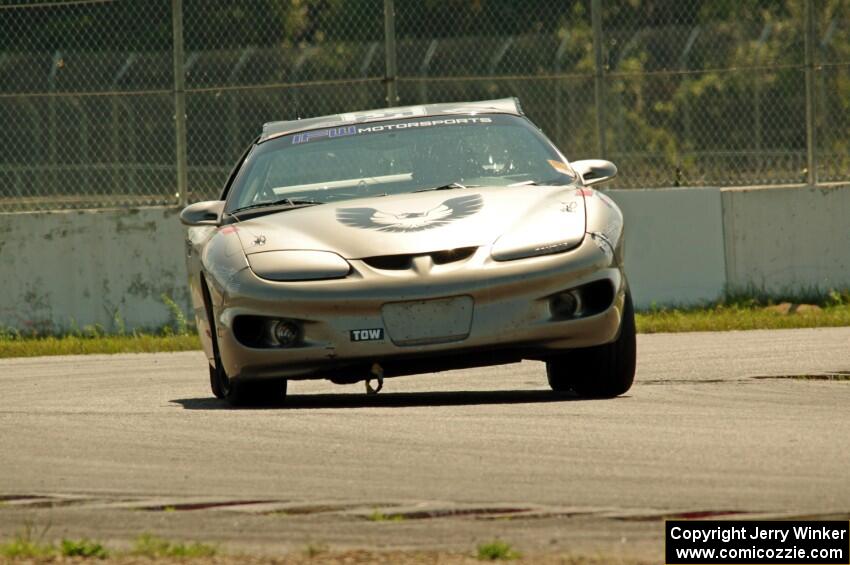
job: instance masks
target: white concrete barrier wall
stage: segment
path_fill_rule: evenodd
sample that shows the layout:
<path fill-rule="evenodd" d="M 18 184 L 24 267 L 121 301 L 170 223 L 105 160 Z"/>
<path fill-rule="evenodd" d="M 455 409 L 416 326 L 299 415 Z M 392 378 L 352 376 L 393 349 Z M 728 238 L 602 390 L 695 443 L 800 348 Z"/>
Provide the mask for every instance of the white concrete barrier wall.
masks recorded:
<path fill-rule="evenodd" d="M 150 208 L 115 211 L 72 211 L 0 215 L 0 326 L 27 331 L 47 332 L 98 324 L 110 332 L 117 330 L 116 315 L 128 330 L 158 327 L 170 321 L 170 312 L 161 295 L 167 296 L 188 311 L 188 292 L 184 258 L 184 231 L 175 209 Z"/>
<path fill-rule="evenodd" d="M 724 256 L 721 193 L 718 188 L 664 188 L 666 189 L 610 190 L 606 192 L 620 207 L 624 215 L 626 239 L 625 255 L 626 269 L 636 307 L 641 310 L 656 305 L 693 305 L 715 301 L 722 296 L 726 283 Z"/>
<path fill-rule="evenodd" d="M 626 267 L 638 309 L 657 305 L 694 305 L 718 300 L 726 288 L 759 288 L 774 293 L 850 287 L 850 186 L 830 188 L 749 189 L 685 188 L 606 191 L 623 209 L 626 225 Z M 99 323 L 107 332 L 116 330 L 116 314 L 127 329 L 159 327 L 171 321 L 171 313 L 161 297 L 165 295 L 189 312 L 184 257 L 184 230 L 177 218 L 177 209 L 153 209 L 7 214 L 0 216 L 0 327 L 39 331 L 62 330 Z"/>
<path fill-rule="evenodd" d="M 730 289 L 748 291 L 753 289 L 773 294 L 790 293 L 802 293 L 850 288 L 850 185 L 832 187 L 752 188 L 725 189 L 722 194 L 725 238 L 726 272 Z"/>

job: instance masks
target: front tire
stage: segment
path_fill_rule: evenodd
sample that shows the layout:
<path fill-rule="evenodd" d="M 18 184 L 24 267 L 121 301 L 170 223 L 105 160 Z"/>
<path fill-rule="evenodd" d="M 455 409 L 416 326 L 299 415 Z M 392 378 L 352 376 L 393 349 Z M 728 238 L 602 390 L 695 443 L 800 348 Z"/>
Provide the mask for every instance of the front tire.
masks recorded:
<path fill-rule="evenodd" d="M 282 403 L 285 399 L 287 391 L 287 379 L 273 379 L 246 382 L 230 379 L 223 366 L 217 341 L 217 331 L 211 297 L 205 280 L 202 277 L 201 281 L 204 302 L 210 333 L 211 342 L 214 356 L 214 363 L 209 366 L 210 387 L 215 397 L 226 401 L 232 406 L 243 406 L 274 405 Z"/>
<path fill-rule="evenodd" d="M 633 305 L 630 293 L 626 291 L 619 337 L 613 342 L 598 346 L 572 350 L 546 362 L 548 381 L 552 390 L 560 392 L 572 391 L 582 397 L 595 398 L 612 398 L 627 392 L 633 384 L 636 366 L 636 332 Z"/>
<path fill-rule="evenodd" d="M 211 365 L 209 366 L 210 386 L 214 396 L 219 399 L 224 399 L 226 395 L 220 384 L 220 378 L 218 374 L 215 366 Z M 220 363 L 219 362 L 216 358 L 216 363 Z"/>
<path fill-rule="evenodd" d="M 224 400 L 233 407 L 248 406 L 268 406 L 279 405 L 285 400 L 288 383 L 286 379 L 267 379 L 255 381 L 249 381 L 231 380 L 226 373 L 219 358 L 216 358 L 216 367 L 210 366 L 210 375 L 211 387 L 215 396 Z"/>

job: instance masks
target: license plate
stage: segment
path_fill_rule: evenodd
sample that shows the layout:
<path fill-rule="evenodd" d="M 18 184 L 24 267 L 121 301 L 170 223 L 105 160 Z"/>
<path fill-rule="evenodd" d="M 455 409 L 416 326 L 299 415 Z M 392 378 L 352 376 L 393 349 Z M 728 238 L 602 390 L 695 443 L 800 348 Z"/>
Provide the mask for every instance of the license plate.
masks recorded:
<path fill-rule="evenodd" d="M 458 341 L 466 338 L 470 333 L 473 311 L 473 300 L 469 295 L 442 299 L 402 302 L 385 304 L 382 308 L 382 314 L 388 335 L 396 345 L 415 345 Z"/>

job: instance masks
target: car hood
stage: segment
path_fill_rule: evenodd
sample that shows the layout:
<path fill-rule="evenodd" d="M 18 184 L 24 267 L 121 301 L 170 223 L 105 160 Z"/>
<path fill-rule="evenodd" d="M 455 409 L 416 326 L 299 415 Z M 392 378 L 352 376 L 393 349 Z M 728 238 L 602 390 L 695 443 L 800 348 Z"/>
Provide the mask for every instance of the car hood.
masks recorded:
<path fill-rule="evenodd" d="M 283 250 L 313 250 L 332 251 L 350 260 L 382 255 L 427 253 L 440 250 L 490 245 L 503 235 L 513 238 L 521 238 L 525 232 L 556 231 L 561 241 L 581 242 L 585 231 L 585 211 L 583 193 L 574 186 L 520 186 L 516 187 L 488 187 L 445 190 L 348 200 L 275 213 L 242 221 L 235 226 L 246 254 Z"/>

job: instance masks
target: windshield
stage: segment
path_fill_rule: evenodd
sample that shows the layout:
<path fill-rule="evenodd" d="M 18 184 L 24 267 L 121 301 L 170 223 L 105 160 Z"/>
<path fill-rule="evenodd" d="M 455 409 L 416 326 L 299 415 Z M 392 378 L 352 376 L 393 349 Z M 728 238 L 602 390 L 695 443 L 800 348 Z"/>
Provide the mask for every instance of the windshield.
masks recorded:
<path fill-rule="evenodd" d="M 530 122 L 517 116 L 493 114 L 489 115 L 433 117 L 385 121 L 308 131 L 280 137 L 257 145 L 246 160 L 229 194 L 226 210 L 230 212 L 247 207 L 281 202 L 317 203 L 443 188 L 462 188 L 472 186 L 504 186 L 528 184 L 569 184 L 575 180 L 573 173 L 560 154 Z"/>

